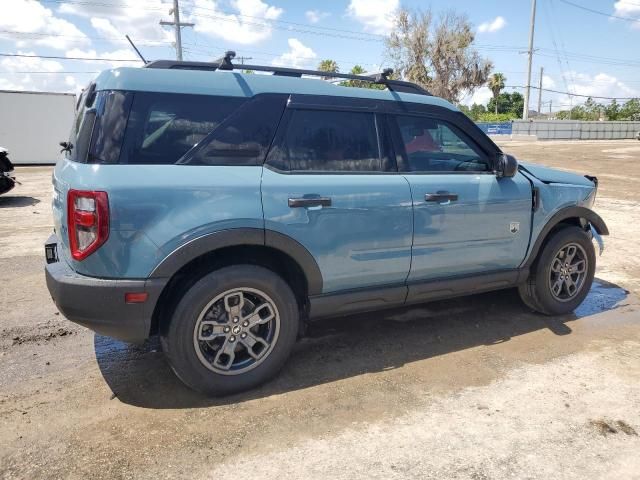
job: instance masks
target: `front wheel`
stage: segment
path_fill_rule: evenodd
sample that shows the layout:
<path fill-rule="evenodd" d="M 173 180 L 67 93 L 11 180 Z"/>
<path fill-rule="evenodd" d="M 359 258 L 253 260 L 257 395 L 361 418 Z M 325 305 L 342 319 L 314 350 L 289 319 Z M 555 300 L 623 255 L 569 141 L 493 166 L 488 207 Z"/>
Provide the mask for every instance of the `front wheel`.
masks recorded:
<path fill-rule="evenodd" d="M 220 269 L 205 276 L 191 287 L 177 305 L 168 328 L 162 338 L 163 347 L 171 367 L 180 379 L 191 388 L 207 395 L 224 395 L 252 388 L 273 377 L 281 368 L 289 355 L 297 336 L 299 320 L 297 302 L 290 288 L 284 280 L 270 270 L 252 265 L 239 265 Z"/>
<path fill-rule="evenodd" d="M 570 226 L 557 231 L 542 250 L 531 271 L 529 279 L 519 287 L 519 292 L 524 303 L 534 310 L 547 315 L 557 315 L 569 313 L 576 309 L 583 301 L 590 290 L 595 271 L 596 259 L 594 248 L 590 236 L 582 229 L 574 226 Z"/>

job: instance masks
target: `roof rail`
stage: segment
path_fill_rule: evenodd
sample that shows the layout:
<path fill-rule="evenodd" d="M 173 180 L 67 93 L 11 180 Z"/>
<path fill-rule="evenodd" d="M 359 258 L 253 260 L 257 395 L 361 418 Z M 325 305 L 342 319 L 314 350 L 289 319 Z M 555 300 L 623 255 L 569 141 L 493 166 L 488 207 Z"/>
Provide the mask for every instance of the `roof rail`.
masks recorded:
<path fill-rule="evenodd" d="M 171 69 L 198 70 L 212 71 L 219 70 L 231 70 L 235 69 L 270 72 L 277 76 L 300 77 L 304 75 L 328 78 L 338 78 L 361 81 L 384 85 L 391 91 L 427 95 L 431 95 L 428 91 L 418 85 L 408 81 L 396 80 L 389 78 L 393 73 L 393 69 L 388 68 L 379 73 L 371 75 L 361 75 L 284 67 L 242 64 L 234 65 L 232 61 L 236 54 L 232 51 L 227 51 L 224 56 L 213 62 L 178 61 L 168 60 L 158 60 L 147 63 L 143 68 Z"/>

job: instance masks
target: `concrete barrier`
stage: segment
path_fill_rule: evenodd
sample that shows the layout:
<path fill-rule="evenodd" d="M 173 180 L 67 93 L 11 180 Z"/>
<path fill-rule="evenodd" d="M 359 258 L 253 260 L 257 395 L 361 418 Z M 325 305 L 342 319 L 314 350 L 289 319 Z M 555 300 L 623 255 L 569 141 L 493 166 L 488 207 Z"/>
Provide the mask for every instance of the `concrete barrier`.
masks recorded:
<path fill-rule="evenodd" d="M 640 122 L 620 121 L 583 121 L 561 120 L 546 120 L 534 121 L 514 120 L 512 126 L 512 135 L 534 135 L 540 140 L 551 140 L 555 139 L 574 140 L 601 140 L 632 139 L 636 138 L 640 129 Z"/>

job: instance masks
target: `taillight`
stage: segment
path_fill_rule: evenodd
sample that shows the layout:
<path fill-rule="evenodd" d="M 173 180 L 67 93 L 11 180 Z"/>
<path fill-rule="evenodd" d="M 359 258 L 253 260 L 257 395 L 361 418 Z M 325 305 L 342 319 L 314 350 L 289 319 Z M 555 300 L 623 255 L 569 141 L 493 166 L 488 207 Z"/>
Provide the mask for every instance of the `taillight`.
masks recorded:
<path fill-rule="evenodd" d="M 109 216 L 108 197 L 106 192 L 98 191 L 87 191 L 69 190 L 67 197 L 67 221 L 71 255 L 76 260 L 82 260 L 94 252 L 107 240 L 109 233 Z"/>

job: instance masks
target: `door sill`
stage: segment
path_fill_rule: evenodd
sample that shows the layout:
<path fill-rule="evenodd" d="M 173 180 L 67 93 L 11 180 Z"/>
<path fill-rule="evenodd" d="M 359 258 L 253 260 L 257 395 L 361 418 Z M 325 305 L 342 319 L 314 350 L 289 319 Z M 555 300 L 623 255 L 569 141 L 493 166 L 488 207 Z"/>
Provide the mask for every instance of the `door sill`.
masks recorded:
<path fill-rule="evenodd" d="M 524 268 L 460 276 L 403 284 L 365 288 L 311 296 L 309 318 L 314 319 L 345 315 L 385 309 L 474 294 L 514 287 L 526 280 L 529 274 L 528 268 Z"/>

